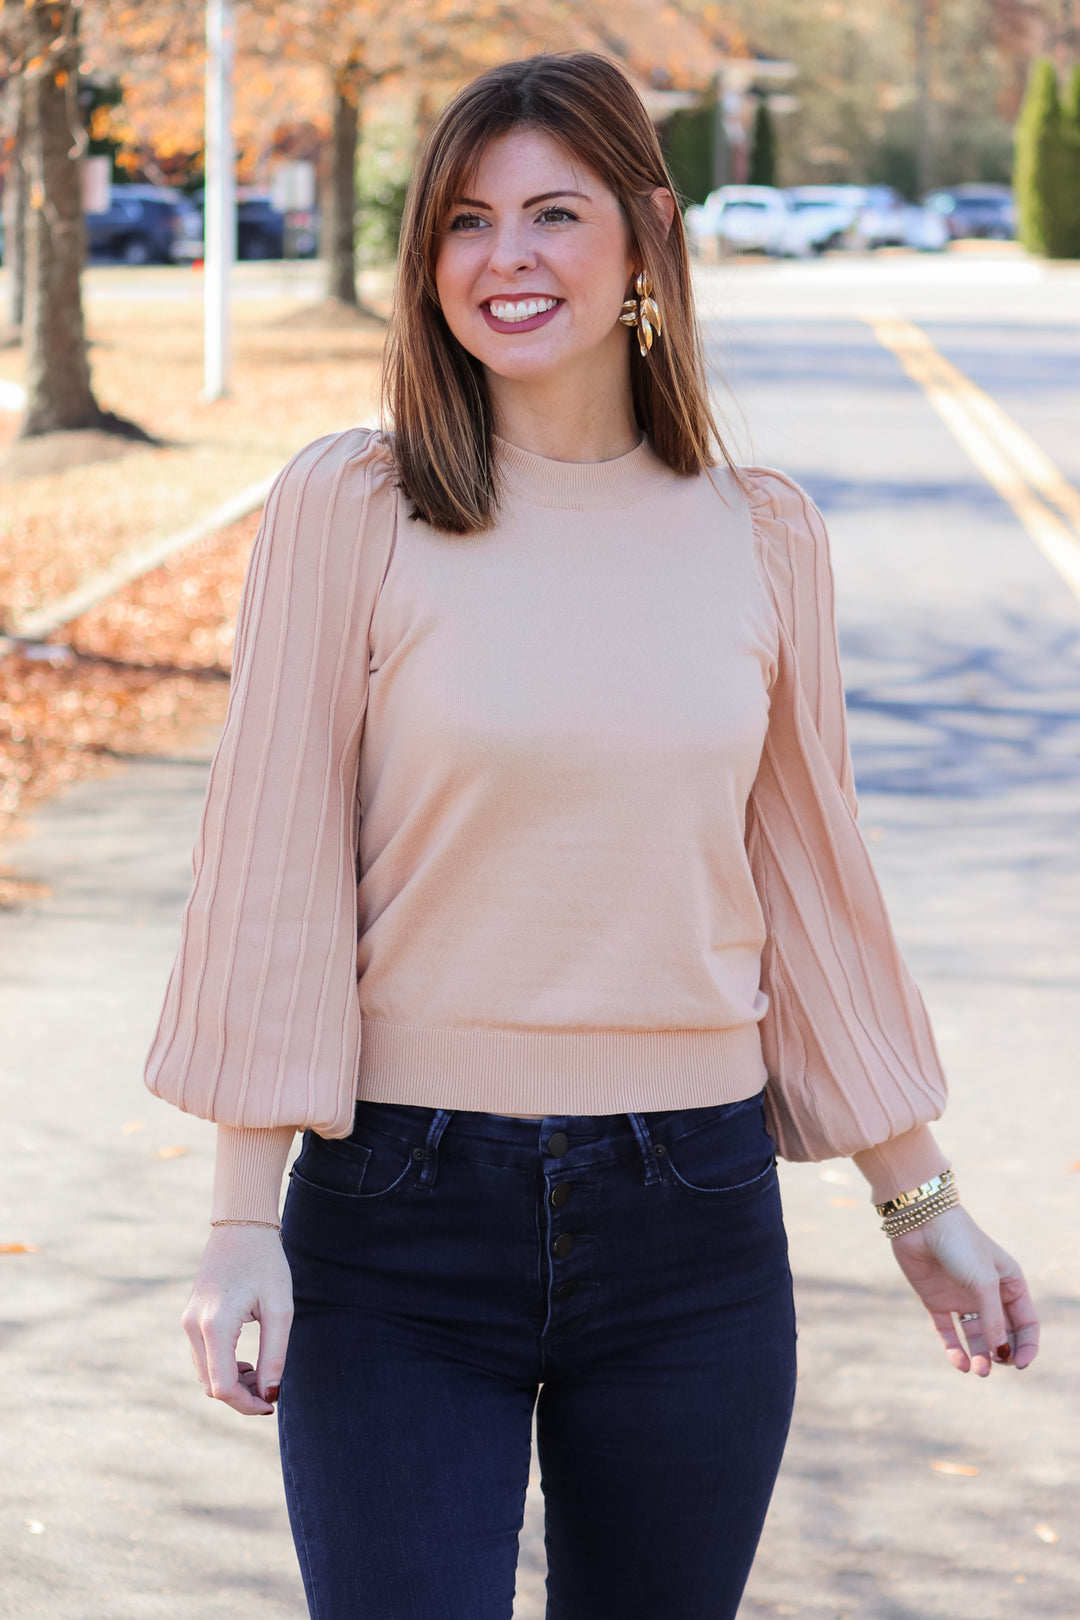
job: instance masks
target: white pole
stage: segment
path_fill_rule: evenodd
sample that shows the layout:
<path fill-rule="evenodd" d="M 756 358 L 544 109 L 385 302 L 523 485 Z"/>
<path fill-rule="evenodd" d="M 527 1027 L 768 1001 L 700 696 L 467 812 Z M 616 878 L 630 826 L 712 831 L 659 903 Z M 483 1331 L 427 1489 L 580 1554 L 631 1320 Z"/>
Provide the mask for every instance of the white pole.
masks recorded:
<path fill-rule="evenodd" d="M 235 246 L 236 215 L 235 194 L 235 156 L 232 133 L 232 74 L 234 43 L 233 0 L 207 0 L 206 26 L 207 42 L 204 238 L 204 399 L 211 401 L 227 395 L 229 387 L 229 281 Z"/>

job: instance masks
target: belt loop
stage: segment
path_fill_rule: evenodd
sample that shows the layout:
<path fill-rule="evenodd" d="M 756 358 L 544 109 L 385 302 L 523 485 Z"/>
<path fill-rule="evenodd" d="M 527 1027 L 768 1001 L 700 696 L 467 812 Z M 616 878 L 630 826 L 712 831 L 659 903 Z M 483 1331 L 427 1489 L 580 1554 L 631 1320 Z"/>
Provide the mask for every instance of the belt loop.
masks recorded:
<path fill-rule="evenodd" d="M 656 1152 L 644 1116 L 629 1112 L 628 1117 L 634 1132 L 641 1154 L 645 1185 L 651 1185 L 660 1181 L 660 1171 L 656 1161 Z"/>
<path fill-rule="evenodd" d="M 426 1138 L 423 1152 L 424 1156 L 423 1168 L 419 1178 L 419 1185 L 430 1190 L 434 1186 L 438 1165 L 438 1148 L 446 1128 L 452 1116 L 452 1111 L 435 1110 Z"/>

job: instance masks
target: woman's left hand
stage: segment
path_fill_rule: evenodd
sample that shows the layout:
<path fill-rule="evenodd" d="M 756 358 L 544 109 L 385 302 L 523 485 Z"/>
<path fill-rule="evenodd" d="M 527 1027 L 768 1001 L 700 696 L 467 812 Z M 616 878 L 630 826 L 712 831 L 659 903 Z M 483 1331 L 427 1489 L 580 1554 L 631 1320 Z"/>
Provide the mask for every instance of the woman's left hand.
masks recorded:
<path fill-rule="evenodd" d="M 1039 1322 L 1022 1272 L 1017 1263 L 979 1228 L 965 1210 L 958 1207 L 945 1211 L 912 1232 L 891 1240 L 898 1264 L 929 1313 L 951 1363 L 962 1373 L 972 1369 L 980 1376 L 987 1377 L 995 1360 L 1024 1368 L 1036 1358 L 1039 1340 Z M 957 1325 L 957 1316 L 978 1312 L 975 1318 Z"/>

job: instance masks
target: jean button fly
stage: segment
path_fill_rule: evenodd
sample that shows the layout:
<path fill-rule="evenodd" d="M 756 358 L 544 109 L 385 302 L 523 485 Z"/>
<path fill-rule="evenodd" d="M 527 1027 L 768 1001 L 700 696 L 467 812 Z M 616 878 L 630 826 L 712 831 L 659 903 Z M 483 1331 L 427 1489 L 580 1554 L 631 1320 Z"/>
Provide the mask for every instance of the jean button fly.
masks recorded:
<path fill-rule="evenodd" d="M 547 1143 L 547 1150 L 553 1157 L 560 1158 L 569 1150 L 569 1137 L 563 1132 L 557 1131 L 550 1136 Z"/>
<path fill-rule="evenodd" d="M 569 1201 L 572 1191 L 572 1186 L 568 1183 L 563 1183 L 554 1187 L 550 1194 L 550 1204 L 556 1208 L 562 1208 Z"/>
<path fill-rule="evenodd" d="M 558 1258 L 566 1258 L 573 1251 L 574 1245 L 573 1235 L 569 1233 L 562 1233 L 555 1238 L 552 1247 L 552 1252 Z"/>

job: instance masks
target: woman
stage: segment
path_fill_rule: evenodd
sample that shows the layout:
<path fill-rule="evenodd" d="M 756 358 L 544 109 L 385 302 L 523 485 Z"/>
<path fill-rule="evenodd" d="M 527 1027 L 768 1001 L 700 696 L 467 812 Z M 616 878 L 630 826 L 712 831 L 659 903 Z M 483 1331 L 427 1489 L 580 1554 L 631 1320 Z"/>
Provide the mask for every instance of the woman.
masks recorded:
<path fill-rule="evenodd" d="M 152 1090 L 219 1123 L 213 1226 L 185 1323 L 206 1392 L 249 1415 L 279 1410 L 286 1492 L 312 1615 L 322 1620 L 493 1620 L 510 1616 L 534 1405 L 544 1484 L 551 1620 L 735 1615 L 786 1438 L 794 1385 L 794 1319 L 774 1159 L 854 1155 L 903 1267 L 960 1371 L 1034 1359 L 1038 1330 L 1020 1270 L 964 1213 L 929 1125 L 945 1090 L 924 1009 L 900 959 L 855 820 L 824 527 L 810 502 L 782 475 L 718 462 L 692 310 L 686 245 L 656 137 L 631 86 L 611 63 L 582 54 L 518 62 L 485 73 L 442 114 L 419 162 L 407 211 L 386 375 L 395 436 L 351 431 L 311 445 L 280 476 L 255 547 L 239 626 L 232 706 L 212 773 L 181 950 L 148 1069 Z M 304 1139 L 277 1238 L 280 1178 L 296 1129 Z M 258 1368 L 234 1361 L 241 1322 L 261 1326 Z"/>

